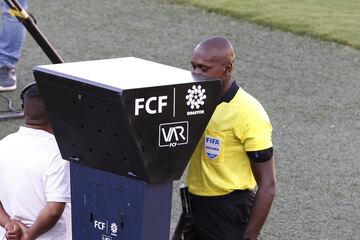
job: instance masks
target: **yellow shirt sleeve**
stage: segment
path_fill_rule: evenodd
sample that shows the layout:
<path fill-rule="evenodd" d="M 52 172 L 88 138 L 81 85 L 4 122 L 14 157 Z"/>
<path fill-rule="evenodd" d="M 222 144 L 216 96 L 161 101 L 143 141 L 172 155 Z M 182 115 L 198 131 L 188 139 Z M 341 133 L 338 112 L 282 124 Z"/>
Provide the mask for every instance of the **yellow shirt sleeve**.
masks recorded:
<path fill-rule="evenodd" d="M 250 101 L 248 105 L 244 107 L 242 112 L 237 119 L 236 124 L 234 128 L 235 134 L 240 140 L 244 145 L 245 151 L 255 151 L 267 149 L 273 146 L 272 141 L 272 126 L 268 116 L 261 104 L 254 99 L 253 101 Z"/>

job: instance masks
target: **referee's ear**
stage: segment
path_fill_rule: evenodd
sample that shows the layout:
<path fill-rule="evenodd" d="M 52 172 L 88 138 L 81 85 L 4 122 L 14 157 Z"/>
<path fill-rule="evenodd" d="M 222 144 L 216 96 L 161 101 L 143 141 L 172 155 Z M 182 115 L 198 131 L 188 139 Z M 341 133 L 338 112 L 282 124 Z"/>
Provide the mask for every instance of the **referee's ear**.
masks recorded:
<path fill-rule="evenodd" d="M 228 62 L 225 66 L 224 69 L 226 72 L 231 74 L 231 73 L 233 70 L 233 63 L 232 62 Z"/>

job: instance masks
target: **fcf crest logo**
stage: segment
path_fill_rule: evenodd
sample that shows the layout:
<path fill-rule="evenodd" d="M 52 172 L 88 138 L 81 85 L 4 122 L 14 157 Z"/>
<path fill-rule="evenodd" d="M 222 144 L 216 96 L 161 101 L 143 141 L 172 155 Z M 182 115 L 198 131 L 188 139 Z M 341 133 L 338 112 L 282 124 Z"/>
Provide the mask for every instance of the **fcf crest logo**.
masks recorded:
<path fill-rule="evenodd" d="M 212 160 L 216 159 L 219 155 L 221 150 L 221 139 L 218 138 L 208 137 L 206 135 L 205 140 L 205 151 L 208 157 Z"/>

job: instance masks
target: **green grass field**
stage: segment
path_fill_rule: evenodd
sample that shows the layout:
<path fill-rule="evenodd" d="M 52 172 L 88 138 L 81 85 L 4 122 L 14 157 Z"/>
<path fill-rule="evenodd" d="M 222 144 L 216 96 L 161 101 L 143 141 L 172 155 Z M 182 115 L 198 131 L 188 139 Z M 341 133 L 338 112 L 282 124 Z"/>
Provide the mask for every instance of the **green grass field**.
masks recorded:
<path fill-rule="evenodd" d="M 355 48 L 360 49 L 360 0 L 209 0 L 168 0 L 173 3 L 192 5 L 206 9 L 207 11 L 214 12 L 239 18 L 262 25 L 276 28 L 298 34 L 311 36 L 347 45 Z"/>

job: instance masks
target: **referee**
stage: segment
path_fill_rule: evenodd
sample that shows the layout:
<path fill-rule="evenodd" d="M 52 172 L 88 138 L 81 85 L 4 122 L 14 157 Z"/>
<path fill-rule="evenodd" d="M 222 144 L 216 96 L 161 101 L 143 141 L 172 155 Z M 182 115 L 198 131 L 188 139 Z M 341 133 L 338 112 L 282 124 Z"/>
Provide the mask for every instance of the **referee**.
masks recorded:
<path fill-rule="evenodd" d="M 221 98 L 218 105 L 199 142 L 191 158 L 188 174 L 186 179 L 190 196 L 192 214 L 188 218 L 182 233 L 182 239 L 191 240 L 235 240 L 246 239 L 253 240 L 257 238 L 270 210 L 276 190 L 275 166 L 273 157 L 272 128 L 269 118 L 262 106 L 257 100 L 238 86 L 232 75 L 234 65 L 235 55 L 231 42 L 227 38 L 215 36 L 200 42 L 194 49 L 191 63 L 193 72 L 222 80 Z"/>

